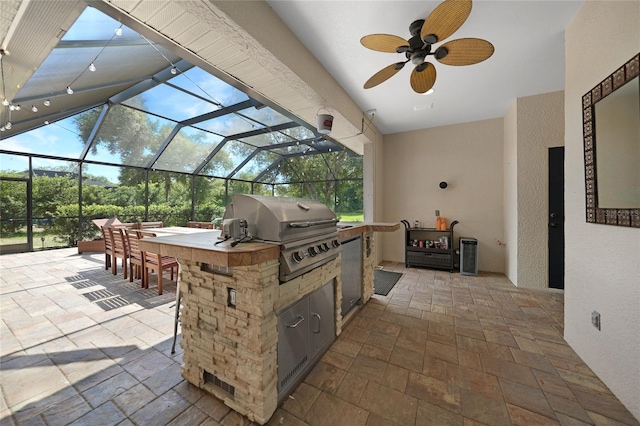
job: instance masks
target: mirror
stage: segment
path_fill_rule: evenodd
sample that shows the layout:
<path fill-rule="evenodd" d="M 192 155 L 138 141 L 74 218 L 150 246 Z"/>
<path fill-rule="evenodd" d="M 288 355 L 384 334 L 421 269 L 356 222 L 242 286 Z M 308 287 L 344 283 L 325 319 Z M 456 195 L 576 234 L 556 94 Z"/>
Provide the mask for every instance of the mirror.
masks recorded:
<path fill-rule="evenodd" d="M 640 228 L 640 63 L 640 54 L 630 60 L 583 96 L 583 126 L 585 161 L 586 221 L 593 223 Z"/>

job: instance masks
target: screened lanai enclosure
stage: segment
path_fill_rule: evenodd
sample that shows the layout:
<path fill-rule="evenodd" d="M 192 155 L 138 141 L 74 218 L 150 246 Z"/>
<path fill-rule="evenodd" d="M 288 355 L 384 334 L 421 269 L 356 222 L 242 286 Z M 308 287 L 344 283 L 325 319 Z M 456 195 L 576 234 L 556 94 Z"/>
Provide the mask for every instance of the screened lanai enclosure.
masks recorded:
<path fill-rule="evenodd" d="M 148 37 L 92 7 L 82 6 L 77 19 L 49 50 L 35 71 L 25 69 L 19 56 L 2 53 L 2 99 L 0 123 L 1 252 L 27 251 L 73 246 L 79 241 L 97 238 L 101 231 L 91 220 L 116 217 L 123 222 L 162 221 L 168 225 L 184 226 L 188 221 L 211 221 L 221 217 L 234 192 L 319 199 L 346 220 L 362 217 L 362 157 L 350 151 L 316 129 L 214 69 L 193 65 Z"/>

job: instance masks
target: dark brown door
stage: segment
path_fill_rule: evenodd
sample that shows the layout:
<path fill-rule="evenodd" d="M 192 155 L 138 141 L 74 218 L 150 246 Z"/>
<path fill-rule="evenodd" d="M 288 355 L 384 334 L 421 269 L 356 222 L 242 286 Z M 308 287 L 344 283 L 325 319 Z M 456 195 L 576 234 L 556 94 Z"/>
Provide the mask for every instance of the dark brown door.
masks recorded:
<path fill-rule="evenodd" d="M 564 247 L 564 147 L 554 147 L 549 149 L 548 160 L 549 171 L 548 186 L 548 203 L 549 207 L 548 214 L 548 256 L 549 288 L 564 289 L 564 266 L 565 262 Z"/>

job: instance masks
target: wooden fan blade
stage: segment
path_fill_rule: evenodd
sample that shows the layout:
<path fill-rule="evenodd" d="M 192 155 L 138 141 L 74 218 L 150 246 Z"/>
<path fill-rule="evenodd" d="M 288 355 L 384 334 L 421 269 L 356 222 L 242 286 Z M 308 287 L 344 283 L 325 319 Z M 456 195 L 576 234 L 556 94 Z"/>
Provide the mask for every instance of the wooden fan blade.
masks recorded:
<path fill-rule="evenodd" d="M 437 61 L 447 65 L 459 66 L 476 64 L 489 58 L 494 52 L 494 46 L 486 40 L 474 38 L 461 38 L 446 43 L 438 49 L 447 49 L 447 55 Z M 439 56 L 436 52 L 436 58 Z"/>
<path fill-rule="evenodd" d="M 373 34 L 362 37 L 360 41 L 363 46 L 376 51 L 391 53 L 396 53 L 396 49 L 401 46 L 409 46 L 409 42 L 406 40 L 398 36 L 387 34 Z"/>
<path fill-rule="evenodd" d="M 415 67 L 412 72 L 410 80 L 411 86 L 415 92 L 421 94 L 426 92 L 434 86 L 436 78 L 436 71 L 434 65 L 425 61 L 426 68 L 422 71 L 418 71 L 420 66 Z"/>
<path fill-rule="evenodd" d="M 422 27 L 420 37 L 424 40 L 426 36 L 432 34 L 436 36 L 438 42 L 444 40 L 452 34 L 465 22 L 471 11 L 472 5 L 472 0 L 446 0 L 437 6 L 425 21 Z"/>
<path fill-rule="evenodd" d="M 405 63 L 400 61 L 399 63 L 395 63 L 388 66 L 379 71 L 370 78 L 364 85 L 364 89 L 368 89 L 376 86 L 385 81 L 397 73 L 401 69 L 402 69 Z"/>

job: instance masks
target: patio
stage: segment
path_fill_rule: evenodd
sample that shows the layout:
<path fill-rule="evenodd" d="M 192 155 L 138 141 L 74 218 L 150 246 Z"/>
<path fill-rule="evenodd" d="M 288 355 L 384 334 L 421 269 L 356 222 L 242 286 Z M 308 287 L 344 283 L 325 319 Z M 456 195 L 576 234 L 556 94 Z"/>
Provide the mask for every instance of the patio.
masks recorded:
<path fill-rule="evenodd" d="M 501 275 L 492 274 L 470 277 L 424 269 L 406 269 L 401 264 L 385 264 L 385 268 L 405 274 L 387 297 L 375 296 L 355 317 L 312 372 L 272 418 L 269 424 L 317 425 L 534 424 L 639 424 L 562 339 L 563 294 L 516 289 Z M 103 254 L 77 254 L 76 248 L 0 256 L 1 348 L 1 379 L 0 422 L 4 425 L 107 425 L 160 425 L 165 424 L 244 425 L 252 423 L 184 380 L 180 375 L 181 349 L 171 356 L 175 291 L 175 282 L 167 282 L 163 296 L 158 296 L 152 281 L 148 290 L 103 270 Z"/>

